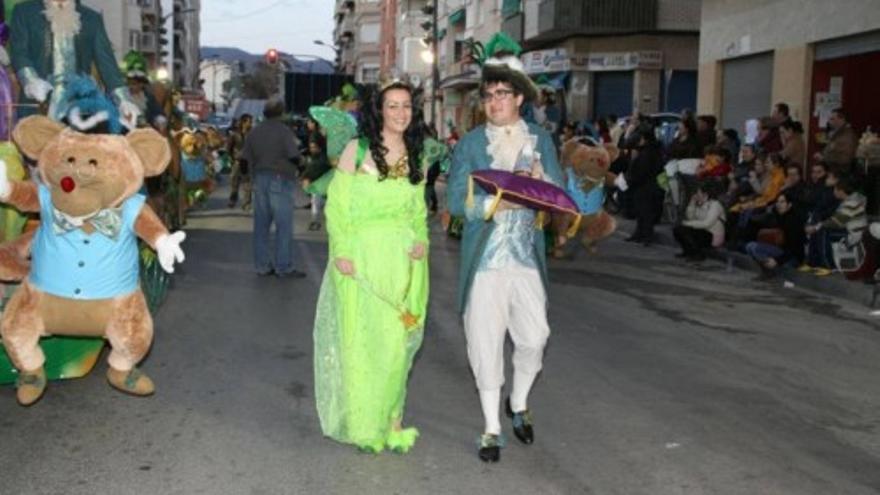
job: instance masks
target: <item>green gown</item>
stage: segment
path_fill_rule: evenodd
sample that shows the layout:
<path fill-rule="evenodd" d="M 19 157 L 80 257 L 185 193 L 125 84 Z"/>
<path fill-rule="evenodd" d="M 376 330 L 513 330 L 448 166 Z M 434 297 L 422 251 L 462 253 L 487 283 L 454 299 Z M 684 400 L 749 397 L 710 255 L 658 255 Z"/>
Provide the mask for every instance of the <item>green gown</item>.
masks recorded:
<path fill-rule="evenodd" d="M 420 242 L 428 246 L 428 234 L 424 182 L 413 186 L 406 177 L 381 180 L 376 176 L 361 172 L 353 174 L 337 171 L 329 186 L 325 212 L 329 243 L 329 259 L 320 292 L 314 327 L 315 361 L 315 397 L 323 433 L 330 438 L 373 452 L 380 452 L 386 448 L 405 453 L 412 447 L 419 432 L 414 428 L 399 430 L 391 427 L 403 417 L 407 380 L 413 359 L 421 344 L 428 297 L 428 274 L 427 251 L 421 260 L 413 261 L 408 254 L 414 244 Z M 338 257 L 352 259 L 355 269 L 355 277 L 344 276 L 336 268 L 333 260 Z"/>

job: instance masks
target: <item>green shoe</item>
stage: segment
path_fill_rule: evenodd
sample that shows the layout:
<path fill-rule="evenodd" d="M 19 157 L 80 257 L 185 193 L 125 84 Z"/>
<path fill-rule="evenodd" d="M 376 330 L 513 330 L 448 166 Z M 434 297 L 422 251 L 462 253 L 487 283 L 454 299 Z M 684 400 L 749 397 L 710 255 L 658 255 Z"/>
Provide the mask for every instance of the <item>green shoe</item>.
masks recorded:
<path fill-rule="evenodd" d="M 389 449 L 398 454 L 405 454 L 412 448 L 419 435 L 419 431 L 413 427 L 397 430 L 393 430 L 390 432 L 386 443 Z"/>

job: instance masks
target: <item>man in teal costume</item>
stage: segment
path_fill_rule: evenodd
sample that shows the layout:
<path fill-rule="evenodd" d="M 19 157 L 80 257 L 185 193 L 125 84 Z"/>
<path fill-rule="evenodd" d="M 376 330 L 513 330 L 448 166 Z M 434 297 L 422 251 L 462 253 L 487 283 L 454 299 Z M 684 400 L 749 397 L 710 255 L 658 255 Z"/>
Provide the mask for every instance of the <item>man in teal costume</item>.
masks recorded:
<path fill-rule="evenodd" d="M 112 92 L 125 122 L 132 128 L 137 120 L 139 111 L 132 101 L 106 33 L 102 16 L 97 11 L 81 5 L 79 0 L 27 0 L 14 7 L 11 23 L 11 60 L 24 94 L 21 103 L 42 103 L 49 99 L 49 112 L 51 117 L 60 120 L 59 105 L 65 98 L 65 82 L 73 75 L 90 75 L 94 66 L 107 90 Z M 34 113 L 32 108 L 25 113 Z"/>
<path fill-rule="evenodd" d="M 532 444 L 534 436 L 531 417 L 526 404 L 528 394 L 542 366 L 544 348 L 550 331 L 547 323 L 546 304 L 547 281 L 544 236 L 536 227 L 537 212 L 502 201 L 495 211 L 491 211 L 493 199 L 468 182 L 472 171 L 491 169 L 525 173 L 559 185 L 563 182 L 552 137 L 542 127 L 524 122 L 518 113 L 523 103 L 536 97 L 536 90 L 517 57 L 521 48 L 504 34 L 498 34 L 486 45 L 480 91 L 488 122 L 465 135 L 455 148 L 448 184 L 448 203 L 451 215 L 465 218 L 462 242 L 459 296 L 459 308 L 463 315 L 469 361 L 475 377 L 485 421 L 485 430 L 480 439 L 479 458 L 487 462 L 498 462 L 502 443 L 499 413 L 504 375 L 504 342 L 509 331 L 515 347 L 512 359 L 514 372 L 513 385 L 507 403 L 507 414 L 512 418 L 514 434 L 523 444 Z"/>

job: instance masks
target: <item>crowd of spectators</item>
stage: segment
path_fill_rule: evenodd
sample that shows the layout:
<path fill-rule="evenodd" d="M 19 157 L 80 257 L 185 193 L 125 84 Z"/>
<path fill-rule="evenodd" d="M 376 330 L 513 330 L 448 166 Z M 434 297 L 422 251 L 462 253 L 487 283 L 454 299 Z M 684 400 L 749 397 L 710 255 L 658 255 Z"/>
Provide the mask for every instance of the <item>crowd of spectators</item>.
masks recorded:
<path fill-rule="evenodd" d="M 760 279 L 774 278 L 784 266 L 824 276 L 842 268 L 840 259 L 870 257 L 866 200 L 862 191 L 864 182 L 855 165 L 859 138 L 840 107 L 832 112 L 820 151 L 808 157 L 803 124 L 792 119 L 788 105 L 778 102 L 771 114 L 746 124 L 743 140 L 736 129 L 718 129 L 716 117 L 684 111 L 672 141 L 664 144 L 651 118 L 635 114 L 624 123 L 612 115 L 581 124 L 563 124 L 560 141 L 564 141 L 578 134 L 591 135 L 597 142 L 615 144 L 621 149 L 620 157 L 612 166 L 612 171 L 622 175 L 628 191 L 618 195 L 624 214 L 636 220 L 636 229 L 627 240 L 649 245 L 654 237 L 654 227 L 668 201 L 678 213 L 674 219 L 673 233 L 681 248 L 680 257 L 697 262 L 704 259 L 709 250 L 722 248 L 749 254 L 761 269 Z"/>

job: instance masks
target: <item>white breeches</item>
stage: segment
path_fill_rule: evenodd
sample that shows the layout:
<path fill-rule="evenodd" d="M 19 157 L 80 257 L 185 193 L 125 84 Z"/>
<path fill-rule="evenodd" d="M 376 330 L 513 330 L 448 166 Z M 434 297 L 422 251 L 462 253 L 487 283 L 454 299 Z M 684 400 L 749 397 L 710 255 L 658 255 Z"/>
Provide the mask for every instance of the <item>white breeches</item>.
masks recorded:
<path fill-rule="evenodd" d="M 541 370 L 544 350 L 550 331 L 546 315 L 546 295 L 540 275 L 536 269 L 516 268 L 512 269 L 479 271 L 475 276 L 464 316 L 464 323 L 469 361 L 479 390 L 499 390 L 504 383 L 504 353 L 505 337 L 508 331 L 514 344 L 513 365 L 515 371 L 536 374 Z"/>

